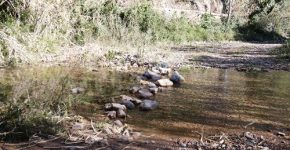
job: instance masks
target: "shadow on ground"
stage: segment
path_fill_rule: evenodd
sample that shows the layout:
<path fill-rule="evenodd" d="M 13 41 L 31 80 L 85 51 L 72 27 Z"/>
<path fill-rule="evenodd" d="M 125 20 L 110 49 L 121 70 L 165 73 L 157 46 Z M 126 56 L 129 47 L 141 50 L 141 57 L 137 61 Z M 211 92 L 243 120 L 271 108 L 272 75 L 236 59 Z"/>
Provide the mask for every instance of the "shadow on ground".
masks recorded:
<path fill-rule="evenodd" d="M 173 51 L 178 51 L 183 52 L 188 54 L 188 64 L 194 64 L 200 66 L 219 68 L 227 69 L 228 68 L 248 68 L 244 70 L 248 70 L 254 68 L 258 70 L 281 70 L 290 71 L 290 59 L 283 59 L 274 54 L 275 49 L 276 50 L 283 45 L 279 44 L 263 44 L 241 43 L 211 43 L 207 44 L 205 43 L 191 46 L 175 47 L 172 48 Z"/>

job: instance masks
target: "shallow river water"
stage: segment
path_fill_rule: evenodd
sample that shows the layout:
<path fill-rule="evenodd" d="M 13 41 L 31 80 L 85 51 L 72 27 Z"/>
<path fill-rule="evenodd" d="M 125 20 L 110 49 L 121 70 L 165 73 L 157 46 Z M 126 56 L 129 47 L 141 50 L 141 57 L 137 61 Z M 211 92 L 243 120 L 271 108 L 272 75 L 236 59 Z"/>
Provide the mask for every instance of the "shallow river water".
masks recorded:
<path fill-rule="evenodd" d="M 159 102 L 158 109 L 148 112 L 141 112 L 137 109 L 128 112 L 129 116 L 126 122 L 137 130 L 150 135 L 156 135 L 170 137 L 197 137 L 199 133 L 204 132 L 207 134 L 217 134 L 221 132 L 227 132 L 234 133 L 247 127 L 247 130 L 259 132 L 267 132 L 273 130 L 289 130 L 290 126 L 290 73 L 281 71 L 261 72 L 244 73 L 233 70 L 211 69 L 194 69 L 192 70 L 180 71 L 187 81 L 180 86 L 171 88 L 167 91 L 159 93 L 153 98 Z M 13 86 L 17 86 L 17 84 L 9 85 L 10 81 L 22 82 L 24 74 L 30 73 L 34 77 L 33 72 L 44 72 L 51 69 L 48 74 L 52 79 L 60 74 L 66 73 L 70 80 L 69 84 L 69 88 L 78 87 L 82 87 L 86 89 L 86 93 L 76 96 L 83 103 L 74 108 L 78 114 L 91 117 L 103 112 L 102 107 L 106 102 L 119 101 L 115 98 L 121 94 L 129 95 L 127 89 L 131 86 L 136 85 L 135 74 L 131 74 L 101 70 L 97 71 L 90 71 L 83 69 L 52 68 L 42 69 L 28 68 L 30 69 L 0 70 L 0 101 L 3 101 L 12 92 Z"/>

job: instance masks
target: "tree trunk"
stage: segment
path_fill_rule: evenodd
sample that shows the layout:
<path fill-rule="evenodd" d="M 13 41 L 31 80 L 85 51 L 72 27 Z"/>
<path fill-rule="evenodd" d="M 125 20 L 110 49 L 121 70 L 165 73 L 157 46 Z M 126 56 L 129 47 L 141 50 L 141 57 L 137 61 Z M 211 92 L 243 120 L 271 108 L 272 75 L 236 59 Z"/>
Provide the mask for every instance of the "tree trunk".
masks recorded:
<path fill-rule="evenodd" d="M 227 23 L 229 25 L 231 20 L 232 12 L 232 1 L 234 0 L 228 0 L 228 8 L 229 6 L 228 10 Z"/>

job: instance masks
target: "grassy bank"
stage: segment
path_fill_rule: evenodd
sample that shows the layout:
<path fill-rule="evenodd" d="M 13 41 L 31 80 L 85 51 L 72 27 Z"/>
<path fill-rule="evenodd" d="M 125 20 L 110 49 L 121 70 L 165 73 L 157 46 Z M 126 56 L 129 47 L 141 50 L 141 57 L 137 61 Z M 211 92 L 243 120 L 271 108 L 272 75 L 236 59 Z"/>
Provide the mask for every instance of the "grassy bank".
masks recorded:
<path fill-rule="evenodd" d="M 166 18 L 153 10 L 151 5 L 147 2 L 137 4 L 128 8 L 121 7 L 113 1 L 106 1 L 102 3 L 95 1 L 88 0 L 58 1 L 43 1 L 34 0 L 30 1 L 8 1 L 1 4 L 0 21 L 0 47 L 1 53 L 0 57 L 3 63 L 10 65 L 26 61 L 24 56 L 31 52 L 52 52 L 57 51 L 60 47 L 76 45 L 83 45 L 83 44 L 97 41 L 101 43 L 108 43 L 106 44 L 116 43 L 130 45 L 136 47 L 140 47 L 154 44 L 158 42 L 169 43 L 178 43 L 194 41 L 211 41 L 232 40 L 235 35 L 234 29 L 217 20 L 213 16 L 205 14 L 201 18 L 201 22 L 190 21 L 182 17 Z"/>
<path fill-rule="evenodd" d="M 11 141 L 18 140 L 24 140 L 29 138 L 35 134 L 52 135 L 57 133 L 62 129 L 60 124 L 57 124 L 58 119 L 52 119 L 56 116 L 63 117 L 69 114 L 70 107 L 76 103 L 74 99 L 70 97 L 69 89 L 68 85 L 69 81 L 69 76 L 60 69 L 51 69 L 48 71 L 42 71 L 38 69 L 30 69 L 28 70 L 17 70 L 11 71 L 10 76 L 2 72 L 1 75 L 7 78 L 0 78 L 0 87 L 1 85 L 0 94 L 1 103 L 0 114 L 0 140 L 7 140 Z"/>

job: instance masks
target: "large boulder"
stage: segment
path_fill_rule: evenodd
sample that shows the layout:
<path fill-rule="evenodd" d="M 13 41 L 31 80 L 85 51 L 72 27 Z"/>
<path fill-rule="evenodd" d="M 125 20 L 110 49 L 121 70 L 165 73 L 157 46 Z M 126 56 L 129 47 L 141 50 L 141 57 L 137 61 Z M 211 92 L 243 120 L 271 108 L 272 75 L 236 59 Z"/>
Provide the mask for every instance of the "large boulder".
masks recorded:
<path fill-rule="evenodd" d="M 153 96 L 153 94 L 147 89 L 142 89 L 138 91 L 138 96 L 141 98 L 148 98 Z"/>
<path fill-rule="evenodd" d="M 171 80 L 167 79 L 161 79 L 156 82 L 156 83 L 160 86 L 164 87 L 173 86 L 173 82 Z"/>
<path fill-rule="evenodd" d="M 149 111 L 157 108 L 158 104 L 156 101 L 150 100 L 145 100 L 141 103 L 140 108 L 140 110 L 145 111 Z"/>
<path fill-rule="evenodd" d="M 170 78 L 171 81 L 175 83 L 179 83 L 178 84 L 184 81 L 184 77 L 183 76 L 178 73 L 180 72 L 174 71 Z"/>

